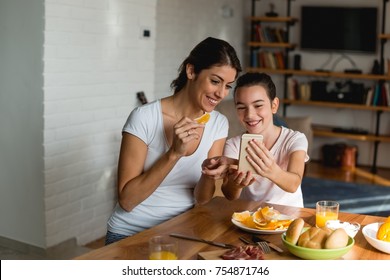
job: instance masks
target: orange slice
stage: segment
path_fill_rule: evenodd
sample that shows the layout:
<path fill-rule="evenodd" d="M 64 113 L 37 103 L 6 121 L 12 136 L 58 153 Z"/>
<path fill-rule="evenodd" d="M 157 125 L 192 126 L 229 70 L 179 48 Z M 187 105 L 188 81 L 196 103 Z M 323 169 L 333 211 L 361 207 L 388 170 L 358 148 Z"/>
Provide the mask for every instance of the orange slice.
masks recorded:
<path fill-rule="evenodd" d="M 272 208 L 272 207 L 267 206 L 263 208 L 262 207 L 261 211 L 263 218 L 268 221 L 275 220 L 277 220 L 280 214 L 280 212 Z"/>
<path fill-rule="evenodd" d="M 290 225 L 293 220 L 279 219 L 280 215 L 280 212 L 272 208 L 274 207 L 265 206 L 265 207 L 259 209 L 253 213 L 248 211 L 248 210 L 240 212 L 234 212 L 232 216 L 233 219 L 240 222 L 244 225 L 251 228 L 255 229 L 266 230 L 279 230 L 286 229 Z"/>
<path fill-rule="evenodd" d="M 233 219 L 239 222 L 243 222 L 247 220 L 249 218 L 251 218 L 252 220 L 251 214 L 248 210 L 247 211 L 239 212 L 234 212 L 232 216 Z"/>
<path fill-rule="evenodd" d="M 253 218 L 257 220 L 263 220 L 264 218 L 261 211 L 261 208 L 260 208 L 255 212 L 253 214 Z"/>
<path fill-rule="evenodd" d="M 253 220 L 256 225 L 256 227 L 259 226 L 264 226 L 268 223 L 267 222 L 264 218 L 262 214 L 261 208 L 260 208 L 255 212 L 254 212 L 252 216 L 253 218 Z"/>
<path fill-rule="evenodd" d="M 256 227 L 256 223 L 254 221 L 252 216 L 250 216 L 248 217 L 241 223 L 250 228 L 254 228 Z"/>
<path fill-rule="evenodd" d="M 210 114 L 207 112 L 205 113 L 201 116 L 200 117 L 195 119 L 195 121 L 199 123 L 200 124 L 205 124 L 209 121 L 210 117 Z"/>
<path fill-rule="evenodd" d="M 256 227 L 257 229 L 266 230 L 280 230 L 288 228 L 289 225 L 291 224 L 292 220 L 270 220 L 272 221 L 268 221 L 265 225 L 257 225 Z"/>
<path fill-rule="evenodd" d="M 384 222 L 379 228 L 377 234 L 377 239 L 384 241 L 390 242 L 390 222 Z"/>

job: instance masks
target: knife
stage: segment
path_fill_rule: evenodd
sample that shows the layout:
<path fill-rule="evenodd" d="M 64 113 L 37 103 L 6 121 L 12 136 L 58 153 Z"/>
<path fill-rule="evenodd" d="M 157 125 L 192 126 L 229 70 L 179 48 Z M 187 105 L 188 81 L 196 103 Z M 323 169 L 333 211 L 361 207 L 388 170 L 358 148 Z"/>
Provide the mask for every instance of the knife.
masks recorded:
<path fill-rule="evenodd" d="M 268 243 L 269 247 L 270 247 L 276 251 L 280 253 L 283 253 L 283 250 L 281 248 L 274 244 L 266 240 L 254 235 L 252 235 L 252 241 L 258 243 L 256 242 L 264 241 Z"/>
<path fill-rule="evenodd" d="M 207 240 L 201 238 L 190 236 L 185 235 L 177 233 L 171 233 L 170 236 L 183 239 L 195 241 L 206 243 L 210 245 L 216 246 L 224 248 L 229 248 L 229 249 L 237 247 L 231 244 L 224 243 Z"/>

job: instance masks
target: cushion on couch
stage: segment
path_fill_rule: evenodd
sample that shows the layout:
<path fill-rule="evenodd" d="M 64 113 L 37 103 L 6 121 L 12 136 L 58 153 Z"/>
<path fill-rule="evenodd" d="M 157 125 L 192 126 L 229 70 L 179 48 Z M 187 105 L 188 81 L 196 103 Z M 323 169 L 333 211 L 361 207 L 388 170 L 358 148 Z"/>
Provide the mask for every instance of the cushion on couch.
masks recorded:
<path fill-rule="evenodd" d="M 313 138 L 313 133 L 311 125 L 312 124 L 312 120 L 311 116 L 303 116 L 301 117 L 285 117 L 283 118 L 287 124 L 287 127 L 292 129 L 293 130 L 298 131 L 304 133 L 307 138 L 308 142 L 308 152 L 309 156 L 311 154 L 311 150 Z"/>

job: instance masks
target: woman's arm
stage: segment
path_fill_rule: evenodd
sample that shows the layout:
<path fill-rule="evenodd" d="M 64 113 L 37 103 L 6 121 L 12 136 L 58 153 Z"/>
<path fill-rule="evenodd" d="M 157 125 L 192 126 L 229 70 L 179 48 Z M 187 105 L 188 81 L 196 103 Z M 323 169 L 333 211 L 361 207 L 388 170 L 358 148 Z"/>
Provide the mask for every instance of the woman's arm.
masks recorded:
<path fill-rule="evenodd" d="M 225 167 L 220 163 L 225 162 L 221 157 L 226 140 L 226 138 L 218 140 L 214 142 L 211 148 L 208 153 L 208 159 L 205 160 L 202 165 L 202 174 L 200 179 L 194 189 L 195 200 L 197 204 L 202 204 L 206 203 L 213 197 L 215 190 L 215 185 L 216 181 L 224 176 Z"/>
<path fill-rule="evenodd" d="M 143 172 L 144 165 L 147 153 L 147 145 L 137 137 L 127 133 L 123 133 L 118 166 L 118 198 L 120 206 L 126 211 L 130 211 L 153 193 L 180 158 L 180 155 L 176 153 L 171 149 L 160 158 L 150 169 Z"/>
<path fill-rule="evenodd" d="M 198 140 L 200 136 L 196 129 L 204 126 L 193 121 L 187 118 L 183 118 L 173 126 L 173 137 L 172 144 L 169 150 L 164 154 L 147 170 L 143 171 L 147 153 L 147 145 L 137 137 L 127 133 L 123 133 L 118 166 L 118 198 L 120 206 L 126 211 L 130 211 L 153 193 L 169 173 L 181 157 L 189 154 L 190 144 L 193 140 Z M 191 130 L 192 134 L 187 133 Z"/>

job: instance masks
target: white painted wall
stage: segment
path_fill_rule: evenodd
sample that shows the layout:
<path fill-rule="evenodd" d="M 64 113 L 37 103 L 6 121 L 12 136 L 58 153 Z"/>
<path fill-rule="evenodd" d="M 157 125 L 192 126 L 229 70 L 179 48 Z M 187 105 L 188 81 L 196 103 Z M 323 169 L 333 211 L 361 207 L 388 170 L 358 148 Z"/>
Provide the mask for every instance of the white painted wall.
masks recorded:
<path fill-rule="evenodd" d="M 0 236 L 19 241 L 27 241 L 31 244 L 40 247 L 45 247 L 44 206 L 43 197 L 44 191 L 43 168 L 44 164 L 43 157 L 43 79 L 42 75 L 43 69 L 43 14 L 43 0 L 30 1 L 22 0 L 0 0 Z"/>
<path fill-rule="evenodd" d="M 235 48 L 240 59 L 245 60 L 244 52 L 246 51 L 246 43 L 244 39 L 244 30 L 246 22 L 243 11 L 244 5 L 247 0 L 215 0 L 211 1 L 205 0 L 191 0 L 187 1 L 177 0 L 159 0 L 157 6 L 156 53 L 155 90 L 156 98 L 160 98 L 171 94 L 170 85 L 171 81 L 177 77 L 177 70 L 181 63 L 197 43 L 210 36 L 226 40 Z"/>
<path fill-rule="evenodd" d="M 135 93 L 139 91 L 154 92 L 154 63 L 155 41 L 152 37 L 146 39 L 141 36 L 141 28 L 146 27 L 155 30 L 156 0 L 150 1 L 134 0 L 130 1 L 112 0 L 93 0 L 75 1 L 45 0 L 45 18 L 44 93 L 44 128 L 45 191 L 46 237 L 47 247 L 74 237 L 82 244 L 99 238 L 106 233 L 106 222 L 114 206 L 116 190 L 115 186 L 117 161 L 121 136 L 121 129 L 131 109 L 139 105 Z"/>

